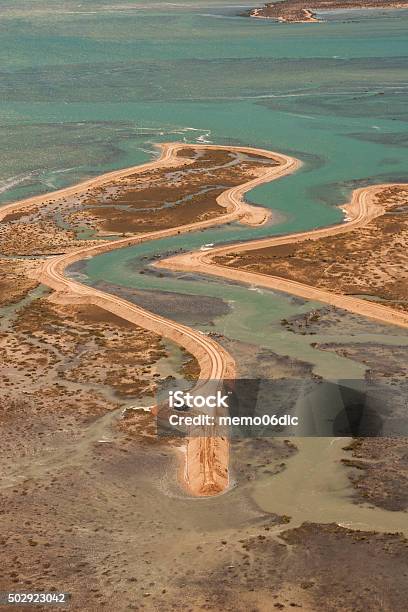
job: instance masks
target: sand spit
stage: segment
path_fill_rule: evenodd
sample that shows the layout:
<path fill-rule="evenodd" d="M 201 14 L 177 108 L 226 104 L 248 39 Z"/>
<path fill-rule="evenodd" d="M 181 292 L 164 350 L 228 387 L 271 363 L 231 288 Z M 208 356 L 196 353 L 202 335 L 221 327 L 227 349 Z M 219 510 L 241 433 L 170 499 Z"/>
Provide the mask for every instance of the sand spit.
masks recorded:
<path fill-rule="evenodd" d="M 260 207 L 252 206 L 244 202 L 242 197 L 245 193 L 258 185 L 295 171 L 300 166 L 300 162 L 294 158 L 266 150 L 249 147 L 228 146 L 199 144 L 190 145 L 183 143 L 160 143 L 161 153 L 156 160 L 136 166 L 110 172 L 66 188 L 4 205 L 0 207 L 0 221 L 15 213 L 19 213 L 25 209 L 29 209 L 51 203 L 57 199 L 81 195 L 88 190 L 98 188 L 117 180 L 120 180 L 134 174 L 141 174 L 147 170 L 169 168 L 174 166 L 178 152 L 187 149 L 202 151 L 220 151 L 224 150 L 244 153 L 269 159 L 275 163 L 272 167 L 265 167 L 260 176 L 222 193 L 217 199 L 218 204 L 228 210 L 225 211 L 232 216 L 225 220 L 225 216 L 210 220 L 212 225 L 239 219 L 241 222 L 257 225 L 268 220 L 271 211 Z M 204 225 L 193 228 L 201 229 Z M 163 236 L 158 234 L 157 239 Z M 186 160 L 187 164 L 192 160 Z M 154 239 L 150 235 L 149 239 Z"/>
<path fill-rule="evenodd" d="M 342 295 L 292 280 L 272 275 L 250 272 L 219 263 L 221 257 L 279 245 L 285 245 L 332 236 L 366 226 L 370 221 L 384 214 L 386 209 L 377 201 L 377 197 L 384 189 L 398 187 L 405 189 L 406 185 L 389 184 L 383 184 L 355 190 L 350 203 L 346 204 L 342 208 L 346 214 L 346 221 L 340 224 L 311 231 L 278 237 L 256 240 L 246 243 L 215 248 L 210 252 L 194 252 L 172 257 L 158 262 L 155 266 L 163 268 L 198 272 L 222 277 L 252 284 L 293 294 L 303 298 L 324 302 L 343 309 L 389 324 L 408 327 L 408 313 L 401 311 L 373 302 L 347 295 Z"/>
<path fill-rule="evenodd" d="M 186 448 L 186 457 L 183 478 L 185 483 L 188 483 L 188 490 L 193 492 L 199 496 L 211 496 L 224 492 L 229 486 L 229 441 L 226 437 L 209 435 L 204 437 L 191 437 L 188 441 Z"/>
<path fill-rule="evenodd" d="M 138 166 L 108 173 L 68 188 L 6 205 L 0 211 L 0 220 L 11 214 L 49 203 L 57 198 L 76 196 L 91 188 L 100 187 L 117 179 L 122 179 L 130 174 L 141 173 L 148 169 L 171 167 L 179 150 L 228 150 L 268 158 L 274 162 L 272 166 L 267 165 L 258 172 L 258 176 L 240 185 L 231 188 L 218 195 L 217 203 L 226 210 L 225 214 L 209 219 L 117 240 L 94 243 L 45 260 L 35 278 L 58 293 L 52 299 L 61 303 L 82 303 L 98 306 L 124 319 L 176 342 L 196 358 L 200 367 L 200 376 L 197 385 L 201 385 L 210 379 L 221 380 L 235 377 L 235 364 L 233 358 L 212 339 L 185 326 L 154 314 L 113 295 L 108 294 L 65 277 L 65 269 L 74 262 L 112 250 L 201 229 L 233 221 L 240 221 L 254 226 L 267 222 L 270 213 L 264 209 L 252 206 L 243 201 L 244 194 L 252 188 L 295 171 L 300 165 L 299 161 L 291 157 L 264 150 L 247 147 L 234 147 L 211 145 L 187 145 L 183 143 L 168 143 L 160 145 L 163 152 L 157 160 Z M 212 495 L 228 487 L 228 442 L 220 439 L 197 438 L 189 442 L 186 454 L 185 485 L 192 495 Z"/>

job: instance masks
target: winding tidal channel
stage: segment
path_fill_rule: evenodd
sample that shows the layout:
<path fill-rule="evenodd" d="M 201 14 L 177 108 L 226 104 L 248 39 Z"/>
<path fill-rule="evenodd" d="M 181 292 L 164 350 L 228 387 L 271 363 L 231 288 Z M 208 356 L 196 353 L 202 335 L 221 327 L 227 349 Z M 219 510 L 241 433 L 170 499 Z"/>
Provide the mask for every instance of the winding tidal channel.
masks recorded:
<path fill-rule="evenodd" d="M 171 273 L 166 272 L 167 262 L 161 263 L 161 274 L 155 271 L 157 260 L 182 250 L 188 253 L 193 251 L 208 262 L 219 246 L 240 240 L 267 239 L 268 233 L 274 233 L 273 221 L 268 222 L 243 229 L 235 222 L 189 233 L 182 237 L 160 238 L 94 257 L 81 267 L 80 277 L 83 282 L 126 297 L 136 303 L 147 305 L 153 312 L 173 316 L 166 301 L 172 296 L 195 304 L 194 297 L 228 304 L 228 312 L 204 319 L 188 311 L 180 312 L 175 308 L 173 315 L 177 321 L 186 323 L 202 333 L 215 332 L 227 338 L 230 357 L 238 363 L 237 375 L 249 369 L 256 373 L 257 363 L 249 359 L 244 363 L 237 345 L 254 346 L 262 350 L 270 350 L 279 355 L 311 364 L 316 374 L 328 379 L 350 378 L 363 380 L 366 370 L 363 364 L 337 354 L 311 349 L 311 336 L 297 335 L 283 330 L 280 321 L 283 316 L 297 316 L 324 308 L 321 302 L 293 299 L 289 294 L 263 285 L 259 278 L 226 278 L 222 281 L 209 277 L 206 273 L 222 276 L 221 272 L 184 267 L 181 273 L 177 271 L 178 264 L 188 259 L 194 262 L 194 257 L 179 255 L 174 258 Z M 298 453 L 288 461 L 286 469 L 277 475 L 257 481 L 253 488 L 253 497 L 262 510 L 291 516 L 291 524 L 298 525 L 304 521 L 335 522 L 351 528 L 401 531 L 408 533 L 406 514 L 353 503 L 346 469 L 341 463 L 348 438 L 297 438 Z M 330 341 L 369 343 L 380 341 L 388 345 L 407 346 L 406 317 L 402 315 L 396 326 L 390 325 L 393 315 L 387 308 L 370 313 L 370 304 L 362 300 L 355 300 L 356 311 L 387 323 L 380 325 L 362 317 L 354 317 L 352 327 L 347 314 L 339 311 L 336 325 L 328 331 L 322 330 L 312 338 L 320 342 Z M 347 210 L 350 226 L 362 225 L 376 214 L 375 207 L 370 207 L 368 200 L 374 188 L 357 192 Z M 346 230 L 345 224 L 317 231 L 326 235 Z M 193 447 L 192 462 L 200 451 Z M 206 494 L 204 484 L 200 479 L 201 494 Z M 274 240 L 289 241 L 288 236 Z M 240 244 L 242 250 L 250 245 Z M 224 459 L 229 456 L 224 448 Z M 348 310 L 353 311 L 353 302 Z"/>

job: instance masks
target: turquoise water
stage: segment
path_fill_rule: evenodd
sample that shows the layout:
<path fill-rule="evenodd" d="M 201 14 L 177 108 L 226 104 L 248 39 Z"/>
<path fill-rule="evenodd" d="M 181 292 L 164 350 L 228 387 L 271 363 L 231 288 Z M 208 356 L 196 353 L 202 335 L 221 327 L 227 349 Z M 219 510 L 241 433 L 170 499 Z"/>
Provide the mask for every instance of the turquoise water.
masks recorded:
<path fill-rule="evenodd" d="M 391 11 L 386 18 L 366 18 L 344 23 L 340 19 L 317 25 L 283 25 L 237 17 L 238 6 L 252 3 L 195 1 L 171 4 L 157 2 L 59 1 L 2 1 L 2 18 L 0 22 L 1 98 L 0 123 L 1 137 L 0 192 L 3 201 L 64 185 L 89 175 L 148 159 L 154 142 L 165 140 L 195 140 L 201 136 L 216 142 L 237 142 L 294 152 L 308 160 L 308 172 L 291 181 L 257 190 L 254 198 L 282 209 L 294 209 L 296 218 L 304 209 L 323 224 L 337 215 L 326 207 L 343 199 L 354 182 L 392 179 L 406 175 L 407 108 L 405 102 L 407 87 L 407 11 Z"/>
<path fill-rule="evenodd" d="M 146 251 L 158 253 L 181 246 L 191 248 L 206 242 L 220 242 L 304 229 L 336 222 L 342 217 L 335 205 L 346 200 L 354 187 L 378 182 L 408 180 L 407 40 L 408 12 L 333 14 L 322 24 L 285 25 L 238 17 L 246 2 L 194 1 L 179 3 L 149 2 L 67 1 L 3 1 L 0 28 L 1 84 L 0 130 L 1 136 L 0 201 L 6 202 L 35 193 L 48 191 L 113 168 L 136 164 L 152 157 L 155 142 L 178 140 L 253 145 L 291 153 L 304 160 L 304 168 L 295 175 L 254 190 L 248 199 L 284 213 L 278 224 L 255 230 L 236 225 L 112 253 L 90 260 L 86 271 L 91 281 L 102 279 L 133 286 L 229 297 L 232 290 L 221 283 L 138 275 L 129 264 Z M 260 342 L 257 325 L 269 313 L 276 313 L 275 319 L 291 313 L 290 299 L 284 296 L 256 295 L 242 288 L 242 316 L 228 315 L 220 327 L 230 320 L 230 334 Z"/>

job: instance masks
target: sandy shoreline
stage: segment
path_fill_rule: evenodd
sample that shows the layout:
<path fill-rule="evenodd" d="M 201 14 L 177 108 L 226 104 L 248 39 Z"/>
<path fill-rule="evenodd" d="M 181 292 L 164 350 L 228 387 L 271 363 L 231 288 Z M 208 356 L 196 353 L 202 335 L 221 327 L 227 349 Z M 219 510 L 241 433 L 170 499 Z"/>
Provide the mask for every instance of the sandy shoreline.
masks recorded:
<path fill-rule="evenodd" d="M 168 258 L 156 263 L 156 267 L 177 270 L 196 272 L 218 276 L 285 292 L 307 299 L 319 301 L 389 324 L 408 327 L 408 314 L 365 300 L 335 293 L 281 277 L 251 272 L 215 263 L 213 258 L 232 252 L 236 253 L 255 250 L 260 248 L 294 243 L 312 239 L 331 236 L 364 226 L 376 217 L 384 213 L 384 208 L 373 201 L 376 194 L 385 188 L 399 184 L 382 184 L 358 189 L 353 192 L 352 200 L 347 204 L 341 207 L 347 215 L 347 219 L 344 223 L 311 231 L 276 237 L 257 240 L 215 248 L 208 252 L 192 252 Z"/>
<path fill-rule="evenodd" d="M 269 151 L 254 148 L 211 145 L 187 145 L 183 143 L 167 143 L 160 146 L 162 150 L 159 159 L 140 165 L 108 173 L 64 189 L 5 205 L 0 210 L 0 220 L 11 213 L 49 202 L 57 197 L 65 197 L 81 194 L 87 189 L 101 186 L 110 181 L 149 169 L 171 166 L 179 150 L 187 148 L 198 149 L 233 150 L 269 158 L 279 165 L 268 167 L 257 177 L 223 192 L 217 199 L 217 203 L 227 211 L 218 217 L 181 226 L 86 246 L 58 256 L 48 258 L 44 263 L 36 279 L 56 291 L 52 299 L 61 303 L 83 303 L 98 306 L 120 317 L 145 328 L 179 344 L 196 358 L 200 367 L 199 387 L 209 380 L 219 380 L 235 378 L 235 364 L 232 357 L 212 339 L 188 327 L 152 313 L 113 295 L 108 294 L 65 277 L 65 269 L 74 262 L 106 252 L 166 237 L 207 228 L 233 221 L 238 221 L 252 225 L 261 225 L 269 219 L 270 214 L 268 210 L 245 203 L 243 197 L 246 192 L 257 186 L 293 172 L 300 166 L 300 162 L 294 158 Z M 207 439 L 196 439 L 186 454 L 188 480 L 185 484 L 190 492 L 196 495 L 206 495 L 215 493 L 213 486 L 219 479 L 220 465 L 226 474 L 223 484 L 225 489 L 228 485 L 228 452 L 223 443 L 220 457 L 216 456 L 220 445 L 211 444 L 209 453 Z M 205 465 L 200 464 L 200 457 L 204 457 Z"/>

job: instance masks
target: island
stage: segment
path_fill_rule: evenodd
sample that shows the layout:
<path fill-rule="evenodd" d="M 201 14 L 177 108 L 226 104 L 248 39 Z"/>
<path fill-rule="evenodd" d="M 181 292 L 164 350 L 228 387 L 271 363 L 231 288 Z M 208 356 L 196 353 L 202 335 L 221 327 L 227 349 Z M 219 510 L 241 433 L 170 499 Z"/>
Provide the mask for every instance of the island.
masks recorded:
<path fill-rule="evenodd" d="M 308 4 L 303 0 L 282 0 L 277 2 L 265 4 L 262 8 L 257 8 L 250 10 L 247 14 L 251 17 L 261 19 L 272 19 L 280 22 L 297 23 L 303 23 L 318 22 L 317 12 L 322 11 L 352 9 L 393 9 L 408 8 L 408 0 L 386 1 L 388 0 L 313 0 L 312 4 Z"/>

